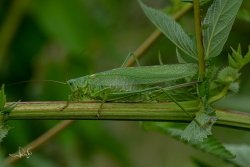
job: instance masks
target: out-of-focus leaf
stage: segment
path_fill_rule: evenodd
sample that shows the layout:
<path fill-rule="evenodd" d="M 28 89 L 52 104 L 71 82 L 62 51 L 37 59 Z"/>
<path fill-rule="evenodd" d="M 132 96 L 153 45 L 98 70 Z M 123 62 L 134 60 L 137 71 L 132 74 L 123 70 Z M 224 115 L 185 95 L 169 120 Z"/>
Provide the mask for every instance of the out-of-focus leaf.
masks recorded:
<path fill-rule="evenodd" d="M 250 165 L 250 145 L 244 144 L 224 144 L 224 145 L 228 150 L 236 155 L 236 158 L 228 160 L 229 161 L 234 164 L 240 167 L 249 167 Z"/>
<path fill-rule="evenodd" d="M 250 23 L 250 11 L 246 9 L 240 9 L 237 15 L 237 18 L 241 19 L 247 22 L 248 23 Z"/>
<path fill-rule="evenodd" d="M 205 59 L 207 59 L 218 56 L 222 50 L 223 47 L 228 37 L 235 19 L 237 13 L 242 2 L 242 0 L 214 0 L 214 1 L 211 7 L 209 8 L 202 24 L 205 25 L 209 25 L 209 27 L 204 30 L 203 31 L 203 40 L 205 52 Z"/>
<path fill-rule="evenodd" d="M 51 1 L 47 0 L 39 1 L 41 0 L 32 1 L 32 12 L 34 19 L 46 34 L 51 38 L 56 40 L 62 44 L 71 52 L 78 54 L 86 47 L 90 40 L 97 36 L 96 32 L 99 32 L 98 27 L 95 23 L 93 19 L 91 19 L 90 14 L 85 11 L 88 11 L 86 5 L 79 0 L 73 1 L 65 1 L 55 0 Z M 105 30 L 101 32 L 105 35 Z"/>
<path fill-rule="evenodd" d="M 212 135 L 207 138 L 204 139 L 203 142 L 196 143 L 192 143 L 182 140 L 180 137 L 184 130 L 183 129 L 185 128 L 185 124 L 172 123 L 162 122 L 141 122 L 141 126 L 144 130 L 148 131 L 152 130 L 160 132 L 168 136 L 170 136 L 176 139 L 176 140 L 184 142 L 184 143 L 189 145 L 196 149 L 213 155 L 219 157 L 227 159 L 234 158 L 235 156 L 230 152 Z"/>

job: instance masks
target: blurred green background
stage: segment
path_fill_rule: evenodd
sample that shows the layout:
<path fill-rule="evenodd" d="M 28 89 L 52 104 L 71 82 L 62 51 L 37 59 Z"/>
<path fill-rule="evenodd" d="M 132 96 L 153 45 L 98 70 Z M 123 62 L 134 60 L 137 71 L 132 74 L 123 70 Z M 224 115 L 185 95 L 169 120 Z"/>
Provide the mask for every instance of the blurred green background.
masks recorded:
<path fill-rule="evenodd" d="M 7 84 L 25 80 L 37 79 L 42 80 L 48 79 L 61 81 L 65 81 L 66 75 L 69 71 L 69 78 L 75 78 L 110 69 L 120 67 L 128 53 L 133 51 L 156 29 L 145 16 L 136 0 L 94 0 L 90 1 L 84 0 L 61 1 L 57 0 L 50 1 L 46 0 L 1 0 L 0 5 L 0 82 Z M 12 166 L 38 167 L 42 166 L 53 167 L 79 166 L 98 167 L 105 166 L 160 167 L 173 166 L 184 167 L 195 166 L 190 158 L 194 157 L 215 166 L 231 166 L 210 155 L 205 154 L 159 133 L 142 131 L 139 127 L 138 122 L 120 121 L 102 121 L 77 121 L 52 140 L 33 153 L 29 159 L 24 159 Z M 7 121 L 8 126 L 13 127 L 1 145 L 0 150 L 0 157 L 6 157 L 17 150 L 19 146 L 23 147 L 61 121 L 31 120 Z M 6 87 L 7 101 L 55 101 L 66 101 L 70 92 L 67 86 L 54 83 L 40 82 L 42 83 L 27 83 Z M 223 66 L 227 65 L 227 56 L 231 51 L 230 46 L 236 49 L 240 42 L 244 54 L 250 42 L 250 2 L 245 0 L 240 13 L 237 17 L 231 33 L 222 53 L 219 57 L 213 59 L 212 63 Z M 249 74 L 250 66 L 248 65 L 242 70 L 240 91 L 237 95 L 216 103 L 215 106 L 239 111 L 250 112 L 250 81 Z M 157 55 L 160 49 L 164 63 L 177 63 L 174 45 L 166 38 L 162 36 L 140 62 L 144 65 L 159 65 Z M 219 127 L 214 127 L 213 132 L 220 141 L 226 143 L 249 143 L 249 132 Z M 150 6 L 157 8 L 171 7 L 175 2 L 178 8 L 177 0 L 168 0 L 148 1 L 144 2 Z M 192 12 L 188 12 L 179 22 L 190 32 L 194 34 Z M 205 7 L 202 14 L 205 14 Z M 79 59 L 75 60 L 79 54 Z"/>

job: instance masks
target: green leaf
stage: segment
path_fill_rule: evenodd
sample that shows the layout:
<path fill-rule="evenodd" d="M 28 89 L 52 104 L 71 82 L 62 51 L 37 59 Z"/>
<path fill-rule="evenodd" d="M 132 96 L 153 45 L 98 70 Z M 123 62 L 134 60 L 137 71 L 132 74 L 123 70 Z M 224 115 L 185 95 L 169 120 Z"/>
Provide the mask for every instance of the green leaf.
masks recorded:
<path fill-rule="evenodd" d="M 144 12 L 151 21 L 153 23 L 173 42 L 176 46 L 188 55 L 197 60 L 197 50 L 196 41 L 195 37 L 190 35 L 182 29 L 182 28 L 172 17 L 165 14 L 159 11 L 152 8 L 148 7 L 139 0 L 138 0 Z"/>
<path fill-rule="evenodd" d="M 198 93 L 200 97 L 204 97 L 208 95 L 209 93 L 209 85 L 210 87 L 209 82 L 208 80 L 204 82 L 202 82 L 202 83 L 198 85 Z"/>
<path fill-rule="evenodd" d="M 4 123 L 7 119 L 10 112 L 17 106 L 18 102 L 7 106 L 8 107 L 4 107 L 6 102 L 6 95 L 4 93 L 4 85 L 2 85 L 0 92 L 0 143 L 1 143 L 3 138 L 7 135 L 10 128 L 9 126 L 3 125 L 3 121 Z"/>
<path fill-rule="evenodd" d="M 3 109 L 0 111 L 1 113 L 6 114 L 4 113 L 9 113 L 18 105 L 19 101 L 15 103 L 13 103 L 7 106 Z"/>
<path fill-rule="evenodd" d="M 204 112 L 205 111 L 201 111 L 196 114 L 196 120 L 203 125 L 204 125 L 204 127 L 200 127 L 195 121 L 192 121 L 186 128 L 182 134 L 181 137 L 183 140 L 187 140 L 188 142 L 196 144 L 197 143 L 203 142 L 204 139 L 207 138 L 208 135 L 212 135 L 211 129 L 213 124 L 216 122 L 217 118 L 217 117 L 213 115 L 209 115 Z M 201 110 L 203 110 L 202 108 Z"/>
<path fill-rule="evenodd" d="M 235 80 L 239 78 L 240 74 L 237 72 L 239 71 L 231 67 L 227 67 L 223 68 L 219 73 L 218 76 L 217 81 L 226 85 L 226 84 L 230 84 L 235 81 Z"/>
<path fill-rule="evenodd" d="M 2 121 L 3 119 L 3 123 L 4 122 L 7 120 L 10 113 L 14 108 L 18 105 L 19 101 L 15 103 L 13 103 L 11 104 L 6 107 L 2 110 L 0 112 L 3 116 Z"/>
<path fill-rule="evenodd" d="M 217 111 L 213 108 L 211 106 L 208 102 L 208 101 L 206 97 L 202 97 L 201 99 L 204 107 L 205 113 L 211 115 L 211 114 L 215 114 L 215 111 Z"/>
<path fill-rule="evenodd" d="M 239 70 L 245 65 L 250 62 L 250 46 L 248 47 L 248 51 L 246 55 L 243 57 L 245 58 L 243 58 L 241 50 L 241 48 L 240 43 L 236 52 L 233 48 L 231 48 L 233 52 L 231 57 L 230 53 L 228 56 L 229 62 L 229 66 L 235 69 Z"/>
<path fill-rule="evenodd" d="M 210 137 L 204 139 L 203 142 L 197 143 L 198 144 L 188 142 L 181 139 L 180 136 L 182 134 L 186 124 L 175 123 L 161 122 L 141 122 L 141 126 L 144 130 L 148 131 L 152 130 L 160 132 L 168 136 L 170 136 L 176 139 L 177 140 L 189 145 L 196 149 L 213 155 L 219 157 L 227 159 L 232 158 L 236 157 L 228 151 L 214 136 L 208 136 Z"/>
<path fill-rule="evenodd" d="M 218 66 L 217 68 L 214 64 L 213 66 L 209 66 L 206 70 L 205 74 L 205 78 L 210 79 L 211 79 L 217 74 L 218 68 Z"/>
<path fill-rule="evenodd" d="M 10 131 L 10 127 L 8 126 L 0 126 L 0 144 L 5 136 L 6 138 L 6 134 L 7 136 L 9 129 Z"/>
<path fill-rule="evenodd" d="M 241 167 L 249 167 L 250 165 L 250 145 L 242 144 L 241 145 L 235 144 L 224 144 L 224 145 L 229 151 L 233 152 L 236 156 L 236 158 L 228 160 L 229 161 L 234 164 Z"/>
<path fill-rule="evenodd" d="M 203 40 L 205 52 L 205 59 L 207 59 L 218 56 L 222 50 L 223 47 L 228 37 L 235 19 L 237 13 L 242 2 L 242 0 L 214 0 L 214 1 L 211 7 L 209 8 L 202 24 L 205 25 L 209 25 L 208 29 L 203 30 Z"/>
<path fill-rule="evenodd" d="M 240 87 L 238 82 L 235 82 L 230 84 L 228 93 L 225 95 L 230 96 L 237 93 L 239 91 L 239 87 Z"/>

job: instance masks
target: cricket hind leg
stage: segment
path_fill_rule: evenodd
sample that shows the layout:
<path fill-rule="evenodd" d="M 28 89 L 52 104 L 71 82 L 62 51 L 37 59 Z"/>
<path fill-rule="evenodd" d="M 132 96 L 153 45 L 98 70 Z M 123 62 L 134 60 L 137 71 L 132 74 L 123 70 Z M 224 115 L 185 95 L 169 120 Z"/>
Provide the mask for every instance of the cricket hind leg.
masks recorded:
<path fill-rule="evenodd" d="M 130 51 L 126 58 L 124 62 L 121 67 L 121 68 L 125 68 L 124 67 L 126 64 L 128 60 L 131 56 L 133 56 L 138 66 L 140 67 L 140 62 L 139 64 L 138 58 L 132 53 Z"/>
<path fill-rule="evenodd" d="M 201 127 L 204 127 L 202 125 L 197 119 L 193 118 L 193 116 L 180 105 L 171 95 L 167 93 L 167 91 L 160 87 L 158 87 L 158 89 L 165 93 L 175 104 L 179 107 L 190 117 L 194 120 L 197 124 L 198 125 Z"/>

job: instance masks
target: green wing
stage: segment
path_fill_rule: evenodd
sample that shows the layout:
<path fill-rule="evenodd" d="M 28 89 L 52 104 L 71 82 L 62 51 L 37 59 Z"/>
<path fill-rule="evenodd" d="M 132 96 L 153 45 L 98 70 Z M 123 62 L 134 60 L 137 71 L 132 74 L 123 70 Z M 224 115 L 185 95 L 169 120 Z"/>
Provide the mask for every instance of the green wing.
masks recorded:
<path fill-rule="evenodd" d="M 191 64 L 176 64 L 168 65 L 148 66 L 136 67 L 120 68 L 102 72 L 94 74 L 89 76 L 90 82 L 89 84 L 92 84 L 101 86 L 122 85 L 136 85 L 140 84 L 141 85 L 148 84 L 148 85 L 165 82 L 168 81 L 175 80 L 191 76 L 197 74 L 198 68 L 197 64 L 193 64 L 189 63 Z"/>

